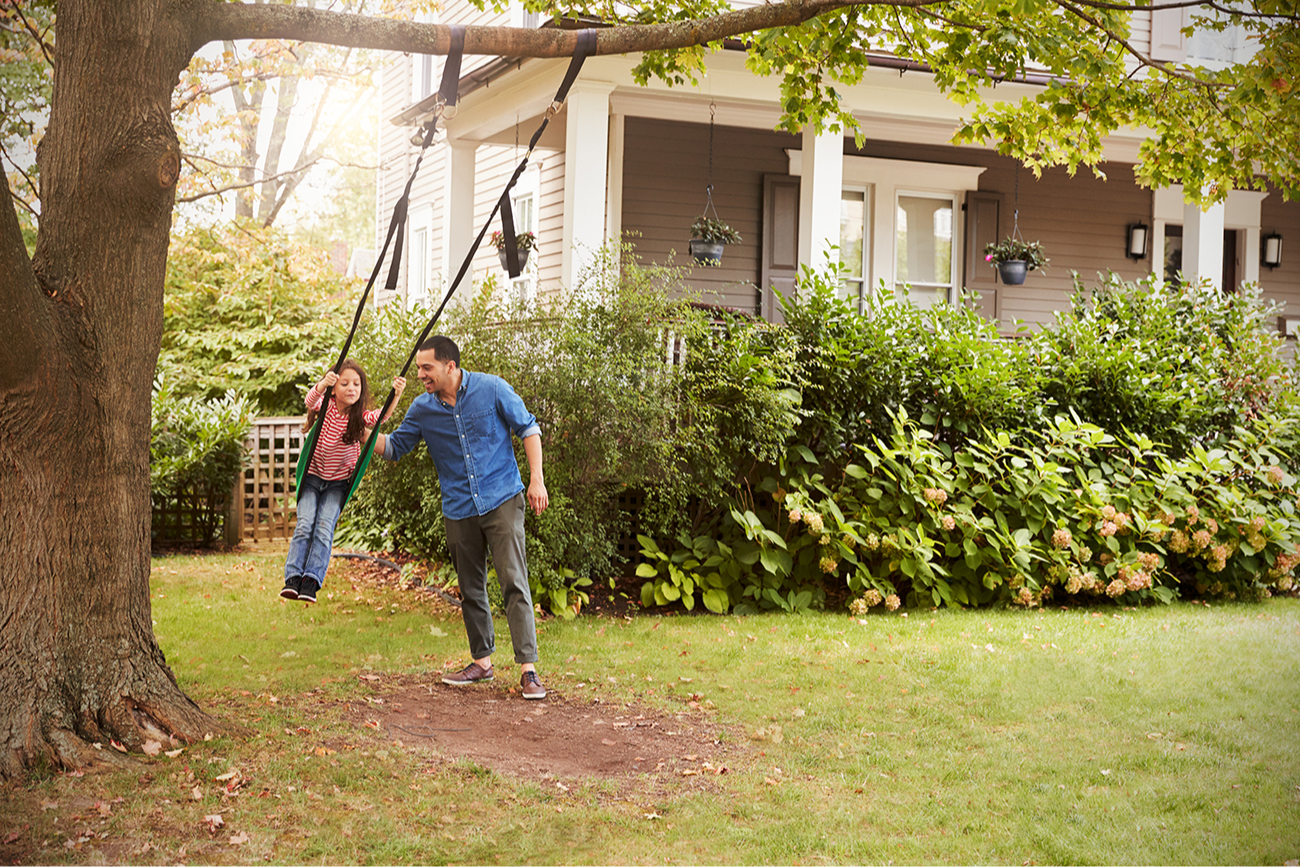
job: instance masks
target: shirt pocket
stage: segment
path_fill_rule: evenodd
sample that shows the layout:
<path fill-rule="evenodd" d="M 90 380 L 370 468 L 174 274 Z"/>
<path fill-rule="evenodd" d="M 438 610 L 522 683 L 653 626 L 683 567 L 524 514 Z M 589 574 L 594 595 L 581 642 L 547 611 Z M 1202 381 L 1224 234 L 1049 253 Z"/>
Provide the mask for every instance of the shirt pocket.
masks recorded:
<path fill-rule="evenodd" d="M 489 410 L 470 415 L 464 418 L 464 424 L 468 436 L 475 444 L 487 444 L 493 441 L 499 427 L 495 413 Z"/>

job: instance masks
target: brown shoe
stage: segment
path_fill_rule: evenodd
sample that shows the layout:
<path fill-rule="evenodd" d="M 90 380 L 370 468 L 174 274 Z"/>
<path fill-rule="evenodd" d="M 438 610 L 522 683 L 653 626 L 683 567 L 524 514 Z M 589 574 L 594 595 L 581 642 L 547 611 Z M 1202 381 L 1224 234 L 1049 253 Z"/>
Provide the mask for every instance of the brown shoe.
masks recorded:
<path fill-rule="evenodd" d="M 494 677 L 494 671 L 491 667 L 485 668 L 472 661 L 468 666 L 455 673 L 447 674 L 442 677 L 443 683 L 455 686 L 462 686 L 480 682 L 491 681 Z"/>
<path fill-rule="evenodd" d="M 544 698 L 547 694 L 546 690 L 540 681 L 535 671 L 524 671 L 521 676 L 520 684 L 523 697 L 530 700 L 539 700 Z"/>

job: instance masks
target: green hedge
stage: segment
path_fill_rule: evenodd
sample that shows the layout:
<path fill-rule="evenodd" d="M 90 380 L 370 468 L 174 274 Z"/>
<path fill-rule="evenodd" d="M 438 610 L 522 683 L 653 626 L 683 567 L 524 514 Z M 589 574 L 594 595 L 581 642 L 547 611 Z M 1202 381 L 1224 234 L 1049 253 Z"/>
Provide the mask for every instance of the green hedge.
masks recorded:
<path fill-rule="evenodd" d="M 614 549 L 629 520 L 615 505 L 629 487 L 646 495 L 640 516 L 642 603 L 727 610 L 803 609 L 850 597 L 859 611 L 866 605 L 1041 604 L 1047 599 L 1163 601 L 1186 595 L 1256 598 L 1288 585 L 1295 556 L 1295 393 L 1292 373 L 1267 325 L 1274 313 L 1252 289 L 1235 294 L 1106 279 L 1090 291 L 1078 285 L 1071 306 L 1052 327 L 1006 339 L 965 300 L 923 309 L 884 294 L 871 316 L 860 316 L 839 298 L 835 274 L 805 270 L 782 326 L 684 301 L 679 273 L 640 266 L 625 251 L 620 264 L 612 255 L 565 304 L 529 310 L 501 301 L 502 291 L 490 282 L 438 328 L 461 342 L 465 368 L 500 374 L 512 383 L 542 423 L 551 510 L 526 522 L 535 593 L 552 610 L 571 615 L 582 605 L 586 583 L 626 571 Z M 445 559 L 436 477 L 428 461 L 412 456 L 394 466 L 379 461 L 340 527 L 340 539 L 372 548 L 400 548 L 433 560 Z M 428 313 L 387 308 L 358 339 L 355 354 L 379 384 L 400 367 Z"/>

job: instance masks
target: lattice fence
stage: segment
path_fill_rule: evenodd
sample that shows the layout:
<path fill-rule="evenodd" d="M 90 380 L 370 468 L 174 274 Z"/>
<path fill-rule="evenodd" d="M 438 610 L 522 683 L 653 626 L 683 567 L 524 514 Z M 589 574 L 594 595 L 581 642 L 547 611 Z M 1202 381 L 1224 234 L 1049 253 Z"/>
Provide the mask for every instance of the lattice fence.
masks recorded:
<path fill-rule="evenodd" d="M 246 439 L 246 465 L 235 487 L 233 513 L 227 527 L 226 540 L 229 544 L 244 542 L 257 543 L 292 537 L 296 520 L 295 480 L 298 457 L 305 437 L 301 430 L 304 417 L 275 417 L 256 419 Z"/>
<path fill-rule="evenodd" d="M 229 521 L 229 492 L 212 492 L 186 491 L 176 494 L 151 494 L 152 508 L 151 541 L 162 544 L 190 544 L 207 546 L 213 543 Z"/>

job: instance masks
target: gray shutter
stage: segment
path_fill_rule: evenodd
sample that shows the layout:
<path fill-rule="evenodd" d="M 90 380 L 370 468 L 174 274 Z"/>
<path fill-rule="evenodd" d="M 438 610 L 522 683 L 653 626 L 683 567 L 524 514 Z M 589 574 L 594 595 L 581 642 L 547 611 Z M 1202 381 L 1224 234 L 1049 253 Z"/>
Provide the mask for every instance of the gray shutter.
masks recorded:
<path fill-rule="evenodd" d="M 985 261 L 983 251 L 987 243 L 996 242 L 1000 237 L 1000 216 L 1001 194 L 990 192 L 973 192 L 967 192 L 965 203 L 965 228 L 964 285 L 967 290 L 980 293 L 975 307 L 987 318 L 996 319 L 1001 315 L 998 294 L 997 271 Z"/>
<path fill-rule="evenodd" d="M 1151 9 L 1151 56 L 1153 60 L 1169 62 L 1184 62 L 1187 58 L 1186 38 L 1181 29 L 1190 23 L 1190 9 L 1186 7 L 1162 8 L 1156 6 Z"/>
<path fill-rule="evenodd" d="M 760 310 L 763 318 L 775 322 L 783 322 L 783 317 L 777 294 L 789 297 L 794 291 L 798 273 L 798 239 L 800 178 L 788 175 L 765 174 L 763 178 L 763 203 L 762 246 L 760 276 Z"/>

